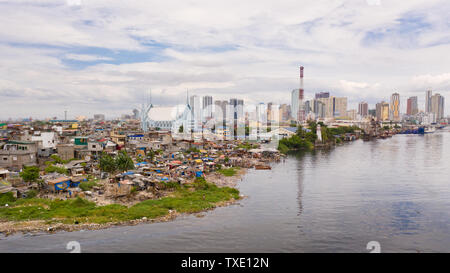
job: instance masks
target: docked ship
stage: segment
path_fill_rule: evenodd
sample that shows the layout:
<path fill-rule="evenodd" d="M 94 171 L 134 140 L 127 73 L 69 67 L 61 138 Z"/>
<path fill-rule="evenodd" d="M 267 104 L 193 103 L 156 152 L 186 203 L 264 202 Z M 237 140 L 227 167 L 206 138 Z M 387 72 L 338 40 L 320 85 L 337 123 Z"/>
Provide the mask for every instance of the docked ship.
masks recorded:
<path fill-rule="evenodd" d="M 427 134 L 434 133 L 436 131 L 436 127 L 434 126 L 427 126 L 426 128 L 425 126 L 425 130 L 424 133 Z"/>

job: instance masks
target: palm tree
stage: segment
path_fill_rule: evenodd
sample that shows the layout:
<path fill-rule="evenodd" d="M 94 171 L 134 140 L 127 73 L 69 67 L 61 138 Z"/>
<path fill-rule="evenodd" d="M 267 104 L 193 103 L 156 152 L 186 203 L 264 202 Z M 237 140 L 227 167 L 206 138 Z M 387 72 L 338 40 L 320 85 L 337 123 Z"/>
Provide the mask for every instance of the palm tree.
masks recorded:
<path fill-rule="evenodd" d="M 127 151 L 120 151 L 115 160 L 118 170 L 125 172 L 131 169 L 134 169 L 134 163 L 130 156 L 125 152 Z"/>

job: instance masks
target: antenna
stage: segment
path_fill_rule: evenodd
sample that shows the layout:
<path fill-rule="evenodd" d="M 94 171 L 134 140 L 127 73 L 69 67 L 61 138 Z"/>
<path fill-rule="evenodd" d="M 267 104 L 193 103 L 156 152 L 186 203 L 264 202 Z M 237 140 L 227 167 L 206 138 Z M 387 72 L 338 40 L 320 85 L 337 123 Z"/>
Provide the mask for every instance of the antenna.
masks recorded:
<path fill-rule="evenodd" d="M 187 91 L 186 97 L 187 95 L 186 100 L 186 104 L 189 105 L 189 92 L 187 88 L 186 93 Z"/>
<path fill-rule="evenodd" d="M 148 125 L 149 119 L 148 115 L 151 108 L 153 108 L 153 106 L 151 102 L 151 88 L 148 94 L 147 93 L 147 98 L 142 104 L 140 114 L 140 118 L 142 131 L 147 132 L 148 130 Z M 147 101 L 147 103 L 144 102 Z"/>
<path fill-rule="evenodd" d="M 149 104 L 153 103 L 152 102 L 152 91 L 150 87 L 149 96 Z"/>

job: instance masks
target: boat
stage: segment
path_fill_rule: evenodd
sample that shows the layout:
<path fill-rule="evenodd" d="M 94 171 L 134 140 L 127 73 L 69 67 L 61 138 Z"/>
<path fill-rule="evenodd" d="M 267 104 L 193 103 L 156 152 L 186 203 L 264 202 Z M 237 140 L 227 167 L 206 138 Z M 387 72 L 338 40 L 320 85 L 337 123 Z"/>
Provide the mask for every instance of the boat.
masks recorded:
<path fill-rule="evenodd" d="M 433 126 L 428 126 L 430 127 L 426 127 L 424 133 L 427 134 L 434 133 L 436 130 L 437 129 Z"/>
<path fill-rule="evenodd" d="M 268 165 L 264 165 L 258 164 L 260 165 L 255 165 L 255 169 L 258 170 L 271 170 L 271 167 Z"/>

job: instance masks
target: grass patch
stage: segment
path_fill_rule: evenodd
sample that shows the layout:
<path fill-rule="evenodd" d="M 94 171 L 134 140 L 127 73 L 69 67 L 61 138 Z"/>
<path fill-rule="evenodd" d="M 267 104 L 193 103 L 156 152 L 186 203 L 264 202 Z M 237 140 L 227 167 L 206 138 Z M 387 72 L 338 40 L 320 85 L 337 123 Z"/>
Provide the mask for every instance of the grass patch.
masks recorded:
<path fill-rule="evenodd" d="M 127 221 L 146 217 L 149 219 L 160 217 L 168 214 L 170 210 L 175 210 L 182 213 L 192 213 L 214 208 L 218 202 L 226 201 L 239 198 L 239 191 L 235 189 L 226 187 L 220 188 L 213 184 L 207 182 L 202 178 L 198 178 L 193 184 L 182 186 L 174 187 L 175 190 L 171 197 L 165 197 L 160 199 L 143 201 L 129 208 L 125 206 L 116 204 L 104 206 L 98 206 L 94 203 L 81 198 L 66 200 L 54 200 L 33 198 L 31 199 L 21 199 L 9 203 L 10 207 L 0 207 L 0 220 L 15 221 L 40 220 L 45 220 L 49 222 L 60 222 L 70 224 L 77 223 L 105 223 Z"/>
<path fill-rule="evenodd" d="M 62 174 L 68 175 L 69 172 L 68 171 L 65 167 L 59 167 L 52 165 L 50 165 L 45 168 L 45 173 L 51 173 L 56 172 Z"/>
<path fill-rule="evenodd" d="M 94 186 L 97 186 L 97 180 L 90 180 L 86 182 L 81 182 L 79 185 L 80 189 L 84 191 L 91 191 Z"/>
<path fill-rule="evenodd" d="M 33 189 L 26 192 L 26 198 L 30 199 L 34 198 L 38 195 L 38 191 Z"/>
<path fill-rule="evenodd" d="M 9 193 L 0 194 L 0 206 L 4 206 L 6 204 L 10 204 L 16 201 L 16 198 L 14 197 L 12 192 L 7 192 Z"/>
<path fill-rule="evenodd" d="M 225 176 L 234 176 L 240 168 L 238 167 L 230 167 L 232 168 L 220 169 L 216 171 L 219 173 L 220 173 Z"/>

